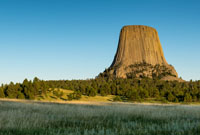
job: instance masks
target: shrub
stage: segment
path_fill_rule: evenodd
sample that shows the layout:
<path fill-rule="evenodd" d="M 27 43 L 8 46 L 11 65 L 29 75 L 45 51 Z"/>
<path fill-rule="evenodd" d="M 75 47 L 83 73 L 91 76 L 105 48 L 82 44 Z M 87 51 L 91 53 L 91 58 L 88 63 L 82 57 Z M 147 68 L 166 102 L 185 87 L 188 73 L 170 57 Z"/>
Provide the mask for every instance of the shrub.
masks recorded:
<path fill-rule="evenodd" d="M 192 96 L 188 93 L 187 92 L 184 98 L 184 102 L 191 102 L 192 100 Z"/>
<path fill-rule="evenodd" d="M 68 100 L 74 100 L 72 99 L 77 100 L 78 100 L 82 97 L 81 92 L 77 91 L 79 92 L 70 93 L 68 96 L 67 94 Z"/>
<path fill-rule="evenodd" d="M 115 96 L 113 99 L 113 101 L 122 101 L 122 100 L 120 96 Z"/>
<path fill-rule="evenodd" d="M 18 93 L 17 98 L 20 99 L 25 99 L 25 97 L 23 93 L 19 92 Z"/>

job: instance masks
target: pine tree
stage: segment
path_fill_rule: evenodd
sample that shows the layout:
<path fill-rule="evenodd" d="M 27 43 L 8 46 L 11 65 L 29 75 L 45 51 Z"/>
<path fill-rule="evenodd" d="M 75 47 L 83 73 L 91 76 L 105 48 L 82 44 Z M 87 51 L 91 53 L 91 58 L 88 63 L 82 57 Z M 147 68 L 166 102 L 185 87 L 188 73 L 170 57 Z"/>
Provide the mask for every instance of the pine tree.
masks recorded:
<path fill-rule="evenodd" d="M 17 98 L 18 89 L 17 89 L 16 85 L 12 82 L 6 87 L 5 91 L 5 95 L 6 94 L 8 98 Z"/>
<path fill-rule="evenodd" d="M 167 100 L 171 102 L 175 101 L 175 99 L 174 95 L 170 92 L 167 96 Z"/>
<path fill-rule="evenodd" d="M 184 98 L 184 102 L 192 102 L 192 96 L 188 93 L 187 92 Z"/>
<path fill-rule="evenodd" d="M 5 96 L 3 88 L 0 88 L 0 98 L 5 98 Z"/>

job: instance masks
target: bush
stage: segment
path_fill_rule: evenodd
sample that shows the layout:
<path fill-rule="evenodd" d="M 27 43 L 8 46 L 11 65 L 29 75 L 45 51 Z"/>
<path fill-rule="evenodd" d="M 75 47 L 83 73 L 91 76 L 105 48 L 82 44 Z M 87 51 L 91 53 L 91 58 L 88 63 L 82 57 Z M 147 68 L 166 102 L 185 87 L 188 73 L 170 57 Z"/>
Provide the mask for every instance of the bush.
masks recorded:
<path fill-rule="evenodd" d="M 162 97 L 161 96 L 160 101 L 163 103 L 168 103 L 168 100 L 166 98 Z"/>
<path fill-rule="evenodd" d="M 184 98 L 184 102 L 192 102 L 192 96 L 188 93 L 187 92 Z"/>
<path fill-rule="evenodd" d="M 79 100 L 82 96 L 80 92 L 78 91 L 79 92 L 70 93 L 68 96 L 67 94 L 68 100 Z"/>
<path fill-rule="evenodd" d="M 169 93 L 167 96 L 167 100 L 171 102 L 174 102 L 176 98 L 175 97 L 172 93 Z"/>
<path fill-rule="evenodd" d="M 96 96 L 97 92 L 96 91 L 93 87 L 88 87 L 86 88 L 87 94 L 87 96 L 91 96 L 92 97 Z"/>
<path fill-rule="evenodd" d="M 64 94 L 63 91 L 58 90 L 54 90 L 53 92 L 53 96 L 54 94 L 57 98 L 61 98 Z"/>
<path fill-rule="evenodd" d="M 78 100 L 82 97 L 81 92 L 77 91 L 79 92 L 74 92 L 73 94 L 73 98 L 76 100 Z"/>
<path fill-rule="evenodd" d="M 115 96 L 113 99 L 113 101 L 122 101 L 122 100 L 120 96 Z"/>
<path fill-rule="evenodd" d="M 18 93 L 17 98 L 20 99 L 25 99 L 25 97 L 23 93 L 19 92 Z"/>
<path fill-rule="evenodd" d="M 53 90 L 53 95 L 56 95 L 54 96 L 59 97 L 59 93 L 56 89 L 54 92 Z"/>

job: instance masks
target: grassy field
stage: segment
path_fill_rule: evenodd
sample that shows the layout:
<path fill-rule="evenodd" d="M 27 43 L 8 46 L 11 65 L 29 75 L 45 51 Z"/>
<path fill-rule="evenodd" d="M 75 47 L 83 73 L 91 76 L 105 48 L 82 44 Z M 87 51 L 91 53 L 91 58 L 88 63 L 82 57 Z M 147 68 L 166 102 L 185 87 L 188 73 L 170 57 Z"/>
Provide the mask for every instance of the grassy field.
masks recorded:
<path fill-rule="evenodd" d="M 47 95 L 43 95 L 36 98 L 36 100 L 41 101 L 45 101 L 60 102 L 64 102 L 68 100 L 67 94 L 68 95 L 74 92 L 75 91 L 63 89 L 56 89 L 53 91 L 51 90 L 50 89 L 47 93 Z M 88 96 L 82 95 L 81 99 L 78 100 L 81 101 L 90 101 L 94 102 L 92 101 L 96 102 L 94 101 L 103 102 L 110 102 L 114 100 L 112 99 L 116 96 L 112 95 L 102 96 L 98 95 L 94 97 L 90 97 Z M 57 97 L 54 93 L 53 95 L 54 91 L 56 91 L 59 93 L 61 92 L 64 94 L 60 97 Z"/>
<path fill-rule="evenodd" d="M 64 103 L 71 103 L 72 101 L 69 101 L 68 99 L 68 95 L 72 93 L 74 93 L 75 92 L 71 90 L 61 89 L 56 89 L 52 90 L 49 90 L 46 95 L 43 95 L 36 97 L 35 101 L 49 102 Z M 77 100 L 73 100 L 73 101 L 73 103 L 78 102 L 79 104 L 80 100 L 82 102 L 107 102 L 111 103 L 115 101 L 112 100 L 117 96 L 113 95 L 102 96 L 98 94 L 97 95 L 93 97 L 84 95 L 83 94 L 81 98 Z M 169 102 L 166 100 L 158 100 L 155 98 L 148 98 L 138 101 L 130 101 L 124 100 L 121 102 L 137 103 L 145 103 L 162 104 L 175 104 L 173 105 L 183 104 L 200 105 L 200 102 L 181 102 L 177 103 L 173 102 Z M 56 91 L 57 93 L 61 93 L 62 91 L 63 95 L 60 97 L 57 96 L 53 93 Z"/>
<path fill-rule="evenodd" d="M 0 101 L 0 135 L 199 135 L 200 131 L 200 106 L 178 105 L 158 105 L 126 104 L 110 103 L 99 105 L 58 104 L 52 103 L 42 103 L 28 102 L 22 103 L 16 102 Z"/>

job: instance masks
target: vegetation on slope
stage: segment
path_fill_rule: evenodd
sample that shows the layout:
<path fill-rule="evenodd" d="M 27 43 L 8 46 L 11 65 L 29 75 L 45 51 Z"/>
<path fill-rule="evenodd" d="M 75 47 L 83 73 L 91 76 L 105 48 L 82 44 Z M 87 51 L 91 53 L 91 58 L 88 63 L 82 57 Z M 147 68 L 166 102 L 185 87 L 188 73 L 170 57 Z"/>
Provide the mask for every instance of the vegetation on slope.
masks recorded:
<path fill-rule="evenodd" d="M 158 101 L 167 102 L 167 101 L 172 102 L 200 102 L 200 81 L 181 82 L 173 81 L 163 81 L 155 78 L 153 79 L 148 78 L 138 79 L 126 79 L 103 77 L 97 77 L 99 78 L 88 80 L 74 80 L 46 81 L 40 80 L 36 77 L 33 81 L 25 79 L 23 83 L 17 83 L 15 84 L 11 82 L 10 84 L 2 85 L 0 88 L 0 97 L 24 99 L 36 99 L 41 96 L 48 97 L 48 91 L 50 90 L 61 89 L 72 90 L 75 92 L 67 99 L 80 99 L 80 95 L 94 97 L 97 95 L 105 96 L 110 95 L 114 95 L 118 97 L 114 100 L 121 101 L 142 101 L 146 100 L 151 99 Z M 55 95 L 62 97 L 62 93 L 58 93 L 54 92 L 54 96 Z"/>
<path fill-rule="evenodd" d="M 126 74 L 125 78 L 132 79 L 138 78 L 141 79 L 146 78 L 161 79 L 165 77 L 170 76 L 176 77 L 175 73 L 173 73 L 172 66 L 170 65 L 168 65 L 168 67 L 165 65 L 158 65 L 160 64 L 153 65 L 149 64 L 144 61 L 145 62 L 139 63 L 138 63 L 124 67 L 125 72 L 126 70 Z M 107 69 L 102 73 L 100 73 L 99 77 L 103 77 L 116 78 L 116 73 L 115 73 L 117 69 L 122 65 L 120 64 L 119 64 Z"/>

